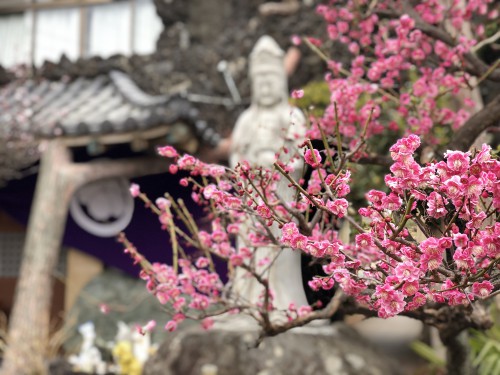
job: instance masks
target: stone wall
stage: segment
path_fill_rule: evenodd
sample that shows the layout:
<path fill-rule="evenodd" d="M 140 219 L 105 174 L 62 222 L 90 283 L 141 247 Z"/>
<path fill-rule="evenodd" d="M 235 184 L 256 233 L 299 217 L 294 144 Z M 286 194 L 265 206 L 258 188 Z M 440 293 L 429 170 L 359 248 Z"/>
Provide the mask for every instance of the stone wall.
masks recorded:
<path fill-rule="evenodd" d="M 304 328 L 291 332 L 287 332 L 274 337 L 268 337 L 256 348 L 257 333 L 252 331 L 226 331 L 222 330 L 204 331 L 197 329 L 186 329 L 170 334 L 157 353 L 145 364 L 144 375 L 168 375 L 172 374 L 195 375 L 201 374 L 222 375 L 328 375 L 359 375 L 396 375 L 401 374 L 388 357 L 378 351 L 352 330 L 343 324 L 339 324 L 317 328 Z"/>

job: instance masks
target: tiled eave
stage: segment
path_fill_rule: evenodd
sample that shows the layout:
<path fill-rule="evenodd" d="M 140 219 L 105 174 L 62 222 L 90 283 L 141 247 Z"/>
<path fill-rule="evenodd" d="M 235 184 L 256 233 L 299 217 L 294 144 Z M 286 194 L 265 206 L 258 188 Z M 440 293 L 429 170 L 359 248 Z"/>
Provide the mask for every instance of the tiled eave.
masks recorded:
<path fill-rule="evenodd" d="M 71 144 L 84 144 L 86 140 L 99 138 L 100 142 L 107 143 L 127 142 L 134 138 L 151 139 L 157 136 L 165 136 L 180 119 L 194 119 L 196 112 L 185 99 L 151 95 L 141 90 L 127 74 L 119 71 L 112 71 L 107 74 L 100 75 L 93 78 L 80 78 L 55 81 L 43 80 L 16 80 L 0 89 L 0 125 L 6 129 L 17 129 L 30 134 L 37 138 L 64 137 Z"/>

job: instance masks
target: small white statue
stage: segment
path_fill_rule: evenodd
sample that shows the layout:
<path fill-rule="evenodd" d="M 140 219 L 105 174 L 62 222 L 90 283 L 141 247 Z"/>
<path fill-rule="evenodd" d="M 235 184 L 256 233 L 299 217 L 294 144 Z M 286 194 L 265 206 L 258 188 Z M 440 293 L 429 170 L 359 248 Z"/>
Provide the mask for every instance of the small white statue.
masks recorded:
<path fill-rule="evenodd" d="M 151 333 L 146 330 L 141 333 L 138 329 L 134 329 L 129 325 L 122 321 L 118 321 L 117 326 L 117 333 L 112 347 L 120 344 L 127 343 L 130 345 L 131 353 L 140 366 L 142 367 L 152 353 L 156 351 L 158 345 L 151 343 Z"/>
<path fill-rule="evenodd" d="M 252 85 L 252 99 L 251 106 L 241 114 L 236 123 L 231 142 L 230 166 L 234 168 L 239 162 L 246 161 L 255 166 L 261 166 L 272 169 L 276 158 L 276 153 L 280 152 L 280 160 L 290 165 L 289 157 L 296 153 L 299 144 L 303 143 L 305 134 L 305 119 L 300 110 L 289 105 L 288 98 L 287 78 L 284 66 L 284 52 L 270 36 L 264 36 L 259 39 L 250 56 L 250 74 Z M 279 309 L 287 309 L 292 302 L 299 306 L 308 304 L 303 287 L 301 269 L 301 253 L 290 249 L 278 250 L 274 248 L 259 248 L 255 254 L 256 264 L 265 257 L 271 259 L 278 258 L 272 264 L 258 267 L 259 272 L 269 267 L 264 276 L 268 278 L 270 287 L 274 295 L 273 305 Z M 264 288 L 239 267 L 234 280 L 233 293 L 242 300 L 256 303 Z M 279 196 L 286 201 L 293 199 L 294 191 L 288 187 L 288 181 L 282 177 L 278 185 Z M 302 160 L 297 159 L 292 162 L 296 172 L 291 174 L 293 178 L 300 179 L 303 165 Z M 246 230 L 242 229 L 238 242 L 238 247 L 242 246 Z M 274 224 L 271 230 L 278 239 L 281 231 Z M 282 152 L 284 146 L 288 149 L 288 153 Z"/>
<path fill-rule="evenodd" d="M 132 338 L 133 354 L 141 366 L 146 362 L 150 355 L 152 350 L 151 340 L 151 336 L 150 332 L 141 333 L 136 330 L 134 330 L 132 334 Z"/>
<path fill-rule="evenodd" d="M 95 345 L 96 334 L 93 322 L 88 322 L 79 326 L 78 330 L 83 338 L 83 342 L 79 354 L 70 356 L 69 359 L 70 364 L 74 366 L 75 370 L 86 373 L 91 373 L 104 374 L 106 371 L 106 364 L 102 359 L 100 351 Z"/>
<path fill-rule="evenodd" d="M 117 343 L 121 341 L 131 341 L 132 337 L 132 330 L 130 326 L 126 323 L 122 321 L 118 321 L 117 324 L 117 333 L 115 337 L 115 343 Z"/>

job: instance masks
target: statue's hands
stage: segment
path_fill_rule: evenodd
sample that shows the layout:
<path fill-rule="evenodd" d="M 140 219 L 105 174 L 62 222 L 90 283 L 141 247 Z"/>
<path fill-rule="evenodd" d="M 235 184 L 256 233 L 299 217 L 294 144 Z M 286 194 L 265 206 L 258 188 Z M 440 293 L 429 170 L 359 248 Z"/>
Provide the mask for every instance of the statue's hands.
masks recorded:
<path fill-rule="evenodd" d="M 229 138 L 225 138 L 220 141 L 215 148 L 209 147 L 202 147 L 199 152 L 198 156 L 201 160 L 208 163 L 226 162 L 229 158 L 231 147 L 232 142 L 230 136 Z"/>

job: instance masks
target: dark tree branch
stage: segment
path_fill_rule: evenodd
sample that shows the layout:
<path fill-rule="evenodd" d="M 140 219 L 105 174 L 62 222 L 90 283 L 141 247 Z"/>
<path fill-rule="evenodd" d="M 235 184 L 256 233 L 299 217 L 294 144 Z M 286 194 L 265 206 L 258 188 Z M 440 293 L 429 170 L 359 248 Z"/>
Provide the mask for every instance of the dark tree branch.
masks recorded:
<path fill-rule="evenodd" d="M 418 309 L 410 311 L 403 311 L 400 315 L 409 317 L 438 328 L 439 332 L 442 337 L 451 339 L 456 336 L 465 329 L 472 328 L 480 330 L 485 330 L 491 328 L 492 324 L 492 320 L 484 306 L 478 303 L 474 304 L 474 309 L 470 306 L 450 306 L 443 304 L 428 304 Z M 378 317 L 377 311 L 366 308 L 368 307 L 361 306 L 352 298 L 346 298 L 339 310 L 340 313 L 346 315 L 361 314 L 367 317 Z"/>
<path fill-rule="evenodd" d="M 315 311 L 309 314 L 292 320 L 282 324 L 276 323 L 271 323 L 263 326 L 263 331 L 257 341 L 257 346 L 262 341 L 264 337 L 271 336 L 275 336 L 296 327 L 301 327 L 314 320 L 329 319 L 338 311 L 345 296 L 341 289 L 337 289 L 335 295 L 324 309 Z"/>
<path fill-rule="evenodd" d="M 472 368 L 470 352 L 470 348 L 468 340 L 468 332 L 464 330 L 458 334 L 451 337 L 441 338 L 447 350 L 446 355 L 446 366 L 449 374 L 462 375 L 472 375 Z"/>
<path fill-rule="evenodd" d="M 365 165 L 377 165 L 385 167 L 389 167 L 392 165 L 394 161 L 389 156 L 381 155 L 368 155 L 360 158 L 357 162 L 358 164 Z"/>
<path fill-rule="evenodd" d="M 500 122 L 500 94 L 499 94 L 481 110 L 468 119 L 463 126 L 455 132 L 452 139 L 447 148 L 453 150 L 460 150 L 465 151 L 469 149 L 480 134 L 485 130 L 491 127 L 498 127 Z"/>

